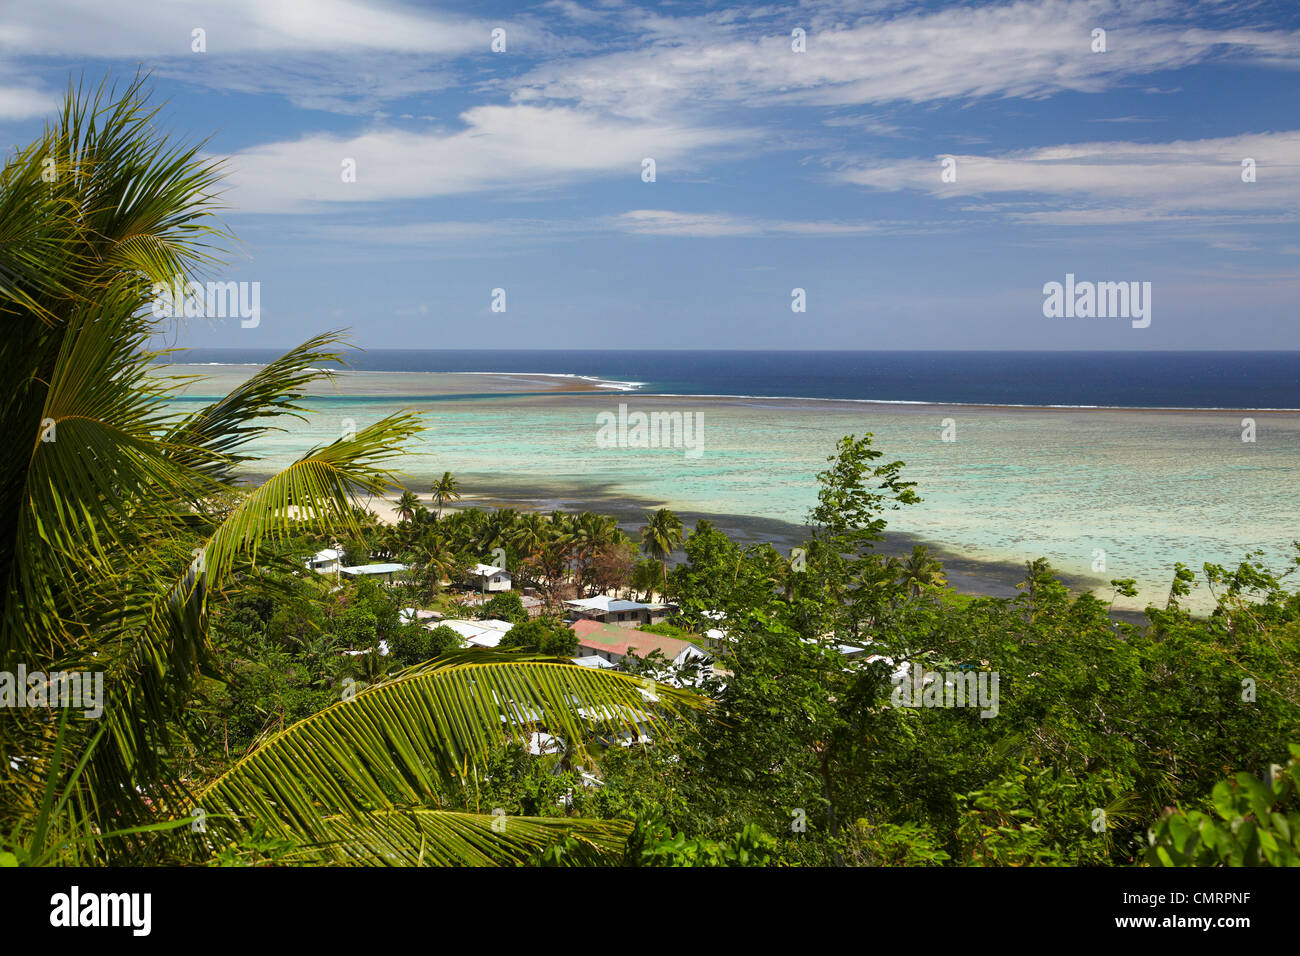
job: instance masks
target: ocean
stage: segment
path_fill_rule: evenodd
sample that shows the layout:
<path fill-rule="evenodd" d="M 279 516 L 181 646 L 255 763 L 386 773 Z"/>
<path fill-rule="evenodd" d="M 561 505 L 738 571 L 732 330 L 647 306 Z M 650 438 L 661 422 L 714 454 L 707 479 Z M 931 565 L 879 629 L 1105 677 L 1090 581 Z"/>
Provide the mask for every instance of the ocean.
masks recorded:
<path fill-rule="evenodd" d="M 1140 594 L 1115 605 L 1132 610 L 1164 600 L 1176 560 L 1198 571 L 1205 562 L 1233 565 L 1256 548 L 1275 566 L 1285 563 L 1300 532 L 1296 506 L 1300 456 L 1300 411 L 1300 361 L 1300 353 L 938 353 L 410 352 L 377 350 L 358 354 L 334 385 L 321 387 L 305 402 L 314 414 L 254 443 L 252 477 L 284 467 L 313 446 L 400 409 L 420 411 L 428 427 L 401 462 L 405 485 L 421 493 L 446 469 L 459 477 L 468 504 L 597 511 L 618 515 L 633 532 L 652 508 L 671 507 L 689 524 L 705 516 L 743 540 L 770 540 L 783 550 L 801 540 L 804 521 L 816 498 L 816 477 L 842 435 L 870 432 L 886 460 L 901 459 L 924 502 L 889 514 L 887 551 L 925 542 L 944 558 L 954 582 L 973 592 L 1009 594 L 1027 559 L 1046 557 L 1073 586 L 1111 596 L 1110 578 L 1135 578 Z M 699 418 L 698 448 L 610 446 L 600 440 L 601 421 L 620 414 L 657 411 Z M 175 404 L 189 411 L 227 391 L 273 352 L 192 350 L 177 371 L 206 377 Z M 1213 601 L 1202 585 L 1190 603 L 1204 611 Z"/>
<path fill-rule="evenodd" d="M 632 385 L 641 393 L 805 398 L 940 404 L 1155 408 L 1300 409 L 1300 352 L 1100 352 L 804 351 L 530 350 L 403 350 L 375 349 L 350 355 L 348 367 L 361 371 L 550 373 L 578 376 Z M 185 354 L 190 363 L 264 363 L 279 354 L 273 350 L 195 349 Z"/>

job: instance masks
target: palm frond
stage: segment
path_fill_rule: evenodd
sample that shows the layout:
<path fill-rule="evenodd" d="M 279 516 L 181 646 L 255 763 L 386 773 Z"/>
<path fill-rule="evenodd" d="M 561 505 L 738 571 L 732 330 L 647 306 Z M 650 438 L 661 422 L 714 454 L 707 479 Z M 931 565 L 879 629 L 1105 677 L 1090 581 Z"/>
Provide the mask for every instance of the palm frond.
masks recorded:
<path fill-rule="evenodd" d="M 366 848 L 321 850 L 342 859 L 369 854 L 379 857 L 404 847 L 399 858 L 415 852 L 409 822 L 401 814 L 415 807 L 442 809 L 449 795 L 474 785 L 478 766 L 490 752 L 529 731 L 542 728 L 564 740 L 571 757 L 594 763 L 592 748 L 647 734 L 663 745 L 674 739 L 673 719 L 709 704 L 694 694 L 624 674 L 586 668 L 571 664 L 477 650 L 447 657 L 413 669 L 388 682 L 368 688 L 275 734 L 196 795 L 208 817 L 229 821 L 213 831 L 259 824 L 285 835 L 305 834 L 323 848 L 338 836 L 345 820 L 355 834 L 369 834 L 374 842 Z M 383 820 L 395 821 L 391 830 L 380 827 Z"/>
<path fill-rule="evenodd" d="M 263 419 L 286 415 L 303 418 L 304 409 L 298 402 L 308 384 L 332 377 L 332 373 L 320 367 L 329 362 L 339 361 L 343 355 L 336 348 L 342 341 L 339 333 L 333 332 L 316 336 L 265 366 L 222 398 L 177 422 L 167 435 L 166 442 L 177 449 L 176 460 L 223 480 L 233 480 L 235 466 L 249 457 L 236 454 L 235 450 L 272 429 Z"/>

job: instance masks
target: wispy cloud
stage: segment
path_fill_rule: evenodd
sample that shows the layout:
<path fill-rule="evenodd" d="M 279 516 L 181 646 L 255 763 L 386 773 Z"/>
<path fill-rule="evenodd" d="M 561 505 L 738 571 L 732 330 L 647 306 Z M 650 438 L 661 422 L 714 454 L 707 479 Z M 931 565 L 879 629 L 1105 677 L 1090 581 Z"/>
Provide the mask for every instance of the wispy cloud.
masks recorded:
<path fill-rule="evenodd" d="M 0 85 L 0 120 L 19 120 L 48 114 L 58 107 L 59 97 L 53 93 L 29 87 Z"/>
<path fill-rule="evenodd" d="M 205 30 L 208 56 L 255 52 L 379 50 L 433 54 L 454 54 L 477 50 L 488 53 L 491 23 L 479 19 L 359 0 L 225 0 L 219 4 L 201 0 L 174 0 L 150 5 L 145 17 L 137 0 L 46 0 L 21 7 L 12 6 L 0 16 L 0 50 L 27 55 L 57 55 L 89 58 L 192 57 L 192 30 Z"/>
<path fill-rule="evenodd" d="M 1293 199 L 1300 191 L 1300 132 L 1292 131 L 1151 144 L 1115 141 L 1060 145 L 993 155 L 954 154 L 956 182 L 942 181 L 942 157 L 915 158 L 843 169 L 835 175 L 841 181 L 878 190 L 914 190 L 953 200 L 1016 194 L 1017 199 L 969 207 L 971 211 L 999 212 L 1016 222 L 1079 226 L 1170 221 L 1267 222 L 1293 221 L 1300 216 Z M 1254 160 L 1254 182 L 1243 181 L 1244 160 Z"/>
<path fill-rule="evenodd" d="M 1300 67 L 1300 31 L 1195 28 L 1185 21 L 1194 10 L 1187 4 L 1156 0 L 1137 5 L 1108 0 L 1021 2 L 900 11 L 885 7 L 843 23 L 813 2 L 795 11 L 773 9 L 739 18 L 734 11 L 680 19 L 657 18 L 651 41 L 631 50 L 548 62 L 525 76 L 514 96 L 523 102 L 562 100 L 626 116 L 653 117 L 683 106 L 852 105 L 931 102 L 996 97 L 1040 98 L 1066 91 L 1098 93 L 1133 78 L 1178 68 L 1209 59 L 1249 59 L 1277 67 Z M 806 52 L 792 50 L 791 28 L 806 27 Z M 1107 29 L 1106 52 L 1093 51 L 1092 29 Z"/>
<path fill-rule="evenodd" d="M 534 55 L 557 49 L 559 42 L 531 17 L 521 16 L 495 20 L 378 0 L 169 0 L 144 6 L 141 0 L 44 0 L 0 7 L 0 57 L 71 61 L 80 70 L 126 62 L 146 64 L 155 74 L 201 88 L 283 95 L 296 106 L 347 113 L 370 112 L 391 99 L 440 90 L 461 78 L 453 76 L 453 65 L 492 58 L 491 33 L 497 26 L 507 29 L 507 50 Z M 202 31 L 202 52 L 195 51 L 195 31 Z"/>
<path fill-rule="evenodd" d="M 862 235 L 886 231 L 891 224 L 872 222 L 774 220 L 739 216 L 722 213 L 713 214 L 647 209 L 627 211 L 613 221 L 620 230 L 641 235 L 709 238 L 728 237 L 821 237 Z"/>
<path fill-rule="evenodd" d="M 232 157 L 230 201 L 243 212 L 313 212 L 338 203 L 428 198 L 497 190 L 513 190 L 517 194 L 582 178 L 622 175 L 639 182 L 642 160 L 652 156 L 661 168 L 692 152 L 740 143 L 750 136 L 742 132 L 612 119 L 564 107 L 514 106 L 477 106 L 461 114 L 462 130 L 437 133 L 379 130 L 351 137 L 318 134 L 291 141 L 262 145 Z M 356 182 L 343 182 L 342 163 L 349 159 L 356 163 Z"/>

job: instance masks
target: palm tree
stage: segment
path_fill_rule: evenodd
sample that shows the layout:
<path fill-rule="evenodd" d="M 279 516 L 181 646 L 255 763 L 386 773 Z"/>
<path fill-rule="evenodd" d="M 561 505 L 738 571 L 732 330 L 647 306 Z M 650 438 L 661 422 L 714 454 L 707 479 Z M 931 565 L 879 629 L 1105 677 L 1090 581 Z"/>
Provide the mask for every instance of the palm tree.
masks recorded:
<path fill-rule="evenodd" d="M 683 522 L 670 509 L 660 509 L 655 512 L 647 515 L 647 524 L 641 529 L 642 539 L 642 549 L 647 555 L 663 564 L 663 589 L 661 594 L 666 600 L 667 592 L 667 560 L 675 550 L 681 546 L 683 538 Z"/>
<path fill-rule="evenodd" d="M 435 483 L 431 490 L 435 502 L 437 506 L 437 519 L 441 519 L 443 506 L 448 501 L 461 499 L 458 480 L 452 476 L 450 472 L 445 471 L 443 476 Z"/>
<path fill-rule="evenodd" d="M 585 585 L 590 573 L 591 564 L 598 550 L 612 543 L 617 530 L 617 522 L 612 518 L 587 511 L 578 515 L 573 526 L 573 538 L 576 549 L 575 559 L 577 584 L 581 588 Z"/>
<path fill-rule="evenodd" d="M 415 545 L 413 561 L 416 569 L 416 575 L 423 589 L 423 598 L 430 599 L 440 591 L 443 581 L 452 579 L 457 574 L 457 561 L 455 552 L 445 535 L 436 530 L 430 530 L 425 532 Z"/>
<path fill-rule="evenodd" d="M 910 587 L 913 597 L 918 597 L 924 589 L 943 587 L 947 583 L 942 568 L 942 563 L 931 555 L 924 545 L 915 545 L 909 557 L 904 561 L 897 564 L 897 573 L 900 580 Z"/>
<path fill-rule="evenodd" d="M 483 523 L 482 532 L 476 537 L 474 544 L 480 554 L 484 555 L 484 561 L 492 550 L 510 543 L 519 517 L 518 511 L 508 508 L 500 508 L 487 516 Z"/>
<path fill-rule="evenodd" d="M 153 366 L 165 353 L 146 347 L 167 329 L 150 307 L 158 290 L 215 262 L 213 248 L 229 236 L 211 217 L 221 167 L 158 135 L 138 78 L 120 97 L 73 93 L 39 140 L 9 157 L 0 173 L 0 355 L 11 385 L 0 394 L 0 422 L 16 441 L 0 470 L 0 661 L 25 661 L 29 671 L 102 673 L 106 694 L 98 721 L 68 707 L 13 709 L 0 724 L 0 848 L 23 863 L 202 861 L 256 822 L 299 847 L 303 859 L 318 861 L 516 863 L 568 832 L 593 854 L 605 852 L 626 832 L 621 825 L 577 820 L 513 820 L 501 831 L 489 816 L 444 810 L 444 794 L 470 791 L 492 746 L 539 720 L 579 750 L 598 723 L 627 723 L 631 713 L 662 726 L 697 700 L 664 687 L 651 714 L 633 677 L 516 657 L 451 661 L 382 682 L 272 736 L 214 780 L 198 779 L 184 757 L 196 722 L 187 718 L 201 677 L 214 671 L 208 633 L 210 605 L 238 593 L 266 565 L 268 545 L 304 534 L 359 536 L 358 495 L 382 495 L 396 480 L 389 466 L 420 427 L 418 417 L 401 412 L 314 449 L 254 488 L 242 482 L 249 442 L 266 436 L 285 415 L 304 417 L 303 397 L 328 363 L 342 359 L 338 335 L 319 335 L 260 370 L 224 397 L 196 411 L 174 411 L 171 402 L 184 381 Z M 194 808 L 208 811 L 207 831 L 191 832 Z"/>
<path fill-rule="evenodd" d="M 632 571 L 630 585 L 638 595 L 644 594 L 648 601 L 653 593 L 655 586 L 659 584 L 663 564 L 651 558 L 647 558 L 637 562 Z"/>
<path fill-rule="evenodd" d="M 522 515 L 515 522 L 511 537 L 511 541 L 519 552 L 526 558 L 531 558 L 537 555 L 544 546 L 548 538 L 548 526 L 544 518 L 540 514 L 530 512 Z"/>
<path fill-rule="evenodd" d="M 401 521 L 412 521 L 419 505 L 419 498 L 409 490 L 404 490 L 402 494 L 395 505 L 395 509 Z"/>

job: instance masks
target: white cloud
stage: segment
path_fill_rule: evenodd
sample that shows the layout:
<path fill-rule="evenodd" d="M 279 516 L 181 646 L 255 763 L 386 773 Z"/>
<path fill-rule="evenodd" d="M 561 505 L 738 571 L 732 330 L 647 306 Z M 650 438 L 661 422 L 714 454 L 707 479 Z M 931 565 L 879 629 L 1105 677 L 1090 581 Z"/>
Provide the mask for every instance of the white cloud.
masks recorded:
<path fill-rule="evenodd" d="M 565 108 L 528 106 L 477 106 L 460 114 L 465 128 L 455 132 L 423 133 L 383 129 L 351 137 L 321 134 L 251 148 L 231 158 L 229 203 L 239 212 L 312 212 L 334 203 L 430 198 L 496 190 L 513 190 L 522 193 L 589 177 L 621 175 L 640 185 L 641 159 L 654 156 L 660 172 L 690 152 L 742 142 L 749 134 L 660 123 L 632 123 Z M 344 159 L 356 160 L 356 182 L 342 182 L 341 173 Z"/>
<path fill-rule="evenodd" d="M 50 113 L 58 107 L 60 99 L 57 95 L 34 89 L 21 87 L 0 86 L 0 120 L 19 120 Z"/>
<path fill-rule="evenodd" d="M 871 13 L 849 24 L 819 14 L 816 3 L 798 12 L 783 11 L 765 23 L 735 22 L 734 12 L 673 21 L 659 20 L 638 24 L 652 41 L 635 49 L 546 63 L 525 76 L 515 94 L 520 101 L 567 101 L 636 118 L 663 115 L 684 105 L 798 105 L 839 106 L 997 97 L 1041 98 L 1063 91 L 1100 92 L 1135 77 L 1185 66 L 1211 58 L 1251 58 L 1271 66 L 1300 67 L 1300 32 L 1237 29 L 1218 31 L 1188 26 L 1189 5 L 1157 0 L 1134 6 L 1113 0 L 1022 0 L 1010 3 Z M 806 53 L 791 52 L 790 27 L 803 21 L 808 28 Z M 1092 52 L 1091 30 L 1100 26 L 1108 30 L 1106 53 Z"/>
<path fill-rule="evenodd" d="M 228 0 L 178 0 L 149 4 L 146 12 L 138 0 L 44 0 L 0 13 L 0 49 L 14 54 L 113 57 L 223 56 L 256 51 L 384 51 L 448 54 L 479 50 L 488 53 L 491 25 L 485 21 L 360 0 Z M 191 53 L 191 31 L 198 27 L 206 31 L 207 54 Z"/>
<path fill-rule="evenodd" d="M 1058 225 L 1107 225 L 1191 220 L 1280 222 L 1297 219 L 1294 200 L 1300 192 L 1300 131 L 1289 131 L 1167 143 L 1097 142 L 1045 147 L 996 155 L 951 154 L 956 162 L 956 183 L 941 182 L 941 156 L 900 160 L 843 170 L 835 176 L 842 181 L 879 190 L 918 190 L 935 196 L 959 199 L 1027 194 L 1038 199 L 987 203 L 974 210 L 1001 212 L 1013 221 Z M 1242 161 L 1254 159 L 1256 182 L 1244 182 Z"/>
<path fill-rule="evenodd" d="M 463 247 L 489 242 L 494 250 L 506 243 L 541 241 L 550 242 L 565 238 L 582 238 L 614 232 L 640 236 L 700 238 L 744 237 L 755 238 L 808 238 L 841 237 L 872 234 L 933 231 L 935 226 L 881 221 L 807 220 L 778 220 L 719 213 L 700 213 L 658 209 L 634 209 L 618 215 L 563 219 L 490 218 L 481 220 L 445 220 L 396 223 L 367 221 L 350 224 L 316 225 L 311 219 L 288 231 L 277 227 L 277 236 L 418 249 L 447 245 Z"/>
<path fill-rule="evenodd" d="M 631 210 L 617 217 L 614 224 L 621 230 L 642 235 L 707 238 L 728 237 L 820 237 L 860 235 L 884 231 L 887 224 L 824 220 L 816 221 L 771 220 L 722 214 L 696 213 L 649 209 Z"/>
<path fill-rule="evenodd" d="M 495 21 L 382 0 L 173 0 L 145 4 L 140 0 L 43 0 L 23 5 L 0 4 L 0 63 L 29 65 L 40 59 L 69 60 L 75 73 L 91 75 L 120 63 L 141 64 L 158 76 L 195 87 L 247 93 L 283 95 L 296 107 L 343 113 L 375 115 L 392 99 L 435 92 L 459 83 L 454 67 L 497 56 L 490 51 L 491 30 L 500 25 L 507 29 L 508 51 L 537 54 L 558 42 L 527 16 Z M 192 50 L 194 30 L 204 30 L 205 52 Z"/>

